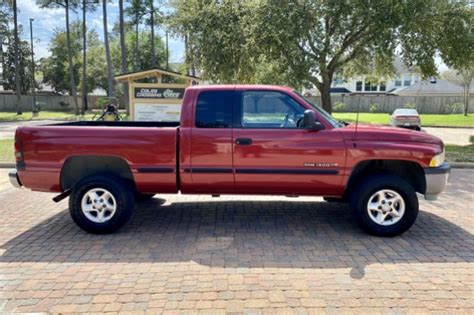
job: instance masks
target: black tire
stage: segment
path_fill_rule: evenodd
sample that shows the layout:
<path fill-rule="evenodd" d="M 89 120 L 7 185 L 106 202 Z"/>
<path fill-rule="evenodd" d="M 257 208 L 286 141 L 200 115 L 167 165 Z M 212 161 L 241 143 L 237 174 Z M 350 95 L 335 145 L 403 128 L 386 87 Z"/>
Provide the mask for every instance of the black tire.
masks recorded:
<path fill-rule="evenodd" d="M 357 187 L 351 194 L 350 203 L 358 223 L 361 228 L 368 233 L 377 236 L 391 237 L 401 234 L 409 229 L 414 223 L 418 215 L 419 209 L 418 199 L 414 188 L 407 182 L 398 176 L 386 174 L 380 174 L 368 178 L 358 183 Z M 377 192 L 384 189 L 393 191 L 399 194 L 402 198 L 405 204 L 405 212 L 399 221 L 390 225 L 386 226 L 376 223 L 370 218 L 368 208 L 369 199 Z M 387 217 L 392 221 L 391 216 Z"/>
<path fill-rule="evenodd" d="M 129 221 L 133 213 L 134 203 L 133 187 L 121 179 L 110 176 L 91 176 L 80 181 L 73 189 L 69 199 L 69 209 L 72 218 L 77 225 L 88 232 L 96 234 L 105 234 L 114 232 L 120 228 Z M 109 211 L 110 219 L 102 223 L 91 221 L 82 210 L 82 203 L 84 195 L 92 189 L 105 189 L 113 196 L 115 205 L 115 211 L 112 216 Z M 95 212 L 97 217 L 97 212 Z"/>
<path fill-rule="evenodd" d="M 138 193 L 139 192 L 135 193 L 135 200 L 138 202 L 145 202 L 152 199 L 155 195 L 156 194 L 148 194 Z"/>

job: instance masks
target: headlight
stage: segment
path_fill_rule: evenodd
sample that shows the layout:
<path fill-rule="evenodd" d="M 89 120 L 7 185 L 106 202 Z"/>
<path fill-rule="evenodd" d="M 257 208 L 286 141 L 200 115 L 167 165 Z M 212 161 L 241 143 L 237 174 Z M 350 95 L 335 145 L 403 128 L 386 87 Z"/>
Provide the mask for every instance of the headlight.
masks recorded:
<path fill-rule="evenodd" d="M 441 166 L 444 162 L 445 158 L 445 152 L 443 148 L 443 152 L 434 156 L 431 160 L 429 164 L 430 167 L 437 167 Z"/>

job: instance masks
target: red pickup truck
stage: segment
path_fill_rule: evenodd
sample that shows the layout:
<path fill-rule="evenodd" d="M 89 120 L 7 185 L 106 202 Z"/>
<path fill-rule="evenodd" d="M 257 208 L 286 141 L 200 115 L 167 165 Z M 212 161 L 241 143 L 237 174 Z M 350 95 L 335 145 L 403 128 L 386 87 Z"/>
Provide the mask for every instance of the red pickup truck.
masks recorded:
<path fill-rule="evenodd" d="M 449 165 L 444 162 L 444 149 L 442 140 L 422 132 L 380 126 L 348 124 L 337 120 L 290 88 L 273 86 L 243 85 L 192 86 L 186 90 L 183 101 L 180 122 L 76 122 L 18 128 L 15 137 L 16 169 L 9 174 L 12 184 L 18 187 L 24 186 L 36 191 L 58 192 L 55 202 L 69 196 L 69 207 L 72 218 L 84 230 L 94 233 L 110 233 L 123 226 L 131 217 L 135 202 L 158 193 L 207 194 L 255 194 L 297 196 L 301 195 L 322 196 L 328 201 L 349 202 L 361 227 L 372 235 L 393 236 L 406 231 L 414 222 L 418 214 L 417 192 L 432 200 L 445 189 L 450 171 Z"/>

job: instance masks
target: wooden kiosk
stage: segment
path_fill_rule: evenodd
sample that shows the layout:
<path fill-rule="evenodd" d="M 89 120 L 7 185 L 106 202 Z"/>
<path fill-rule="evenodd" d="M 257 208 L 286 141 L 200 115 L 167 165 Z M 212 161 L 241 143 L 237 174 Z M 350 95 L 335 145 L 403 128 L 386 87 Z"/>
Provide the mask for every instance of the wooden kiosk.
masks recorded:
<path fill-rule="evenodd" d="M 181 74 L 173 71 L 156 68 L 136 72 L 123 74 L 116 76 L 116 80 L 123 83 L 128 83 L 130 111 L 130 119 L 134 121 L 180 121 L 181 106 L 185 88 L 192 85 L 197 85 L 201 80 L 197 77 Z M 146 83 L 146 81 L 156 81 L 153 83 Z"/>

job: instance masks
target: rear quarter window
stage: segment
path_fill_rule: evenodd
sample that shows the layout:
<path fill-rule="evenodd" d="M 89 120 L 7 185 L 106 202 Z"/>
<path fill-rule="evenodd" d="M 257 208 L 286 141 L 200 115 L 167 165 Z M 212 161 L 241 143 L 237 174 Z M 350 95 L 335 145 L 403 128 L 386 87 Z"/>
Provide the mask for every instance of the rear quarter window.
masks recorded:
<path fill-rule="evenodd" d="M 234 91 L 203 91 L 198 96 L 198 100 L 196 105 L 195 124 L 197 128 L 232 128 L 232 116 L 234 97 Z"/>

